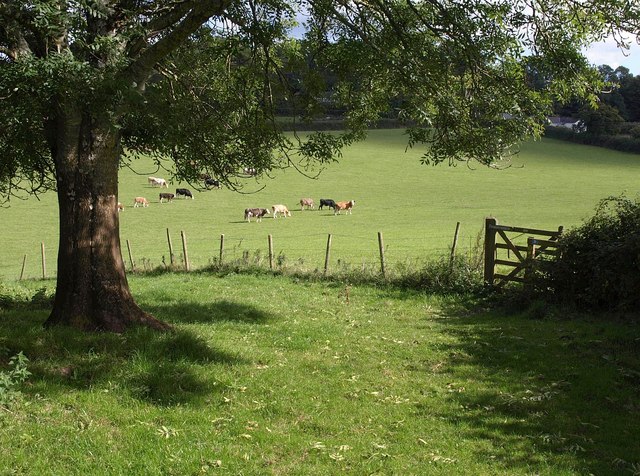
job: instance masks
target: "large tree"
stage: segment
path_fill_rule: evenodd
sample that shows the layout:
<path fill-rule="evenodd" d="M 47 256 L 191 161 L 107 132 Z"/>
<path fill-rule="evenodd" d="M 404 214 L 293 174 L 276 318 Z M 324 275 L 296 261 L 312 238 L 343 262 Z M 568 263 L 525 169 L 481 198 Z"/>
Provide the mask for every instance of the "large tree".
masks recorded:
<path fill-rule="evenodd" d="M 594 101 L 598 92 L 598 76 L 580 53 L 581 47 L 608 34 L 640 31 L 637 3 L 625 0 L 297 0 L 4 0 L 0 1 L 0 190 L 5 197 L 54 189 L 58 193 L 60 228 L 56 298 L 47 324 L 65 324 L 84 329 L 122 330 L 135 323 L 167 328 L 136 305 L 129 291 L 120 249 L 117 204 L 119 167 L 141 153 L 152 154 L 160 165 L 172 159 L 178 179 L 194 180 L 203 172 L 220 178 L 230 187 L 239 186 L 235 175 L 242 166 L 256 167 L 260 174 L 281 166 L 295 166 L 303 170 L 333 159 L 344 145 L 363 136 L 368 123 L 386 110 L 392 99 L 398 116 L 411 122 L 409 144 L 426 144 L 424 160 L 432 163 L 477 160 L 488 165 L 500 160 L 522 139 L 540 134 L 544 117 L 553 102 L 576 95 Z M 273 116 L 275 102 L 289 101 L 300 118 L 314 117 L 328 103 L 348 110 L 345 131 L 340 135 L 313 134 L 303 139 L 282 134 Z M 290 40 L 291 30 L 301 18 L 304 22 L 304 39 Z M 533 64 L 542 82 L 533 87 L 529 73 Z M 332 77 L 330 88 L 322 79 Z"/>

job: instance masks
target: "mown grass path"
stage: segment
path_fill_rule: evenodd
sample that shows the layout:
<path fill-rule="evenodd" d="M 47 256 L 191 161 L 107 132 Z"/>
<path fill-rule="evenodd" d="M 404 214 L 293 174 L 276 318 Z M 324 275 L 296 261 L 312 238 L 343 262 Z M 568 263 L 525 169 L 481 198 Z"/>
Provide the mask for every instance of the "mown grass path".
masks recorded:
<path fill-rule="evenodd" d="M 132 277 L 131 286 L 139 304 L 176 327 L 169 335 L 139 329 L 122 335 L 82 334 L 62 329 L 42 330 L 47 311 L 36 306 L 7 302 L 15 309 L 0 311 L 0 348 L 7 356 L 24 350 L 33 374 L 14 403 L 0 412 L 0 474 L 234 474 L 259 475 L 378 474 L 416 475 L 433 474 L 502 474 L 523 475 L 633 474 L 639 469 L 640 386 L 639 325 L 592 320 L 588 317 L 535 319 L 533 315 L 506 315 L 466 311 L 462 301 L 397 290 L 335 282 L 313 282 L 281 277 L 230 274 L 224 277 L 200 273 Z"/>

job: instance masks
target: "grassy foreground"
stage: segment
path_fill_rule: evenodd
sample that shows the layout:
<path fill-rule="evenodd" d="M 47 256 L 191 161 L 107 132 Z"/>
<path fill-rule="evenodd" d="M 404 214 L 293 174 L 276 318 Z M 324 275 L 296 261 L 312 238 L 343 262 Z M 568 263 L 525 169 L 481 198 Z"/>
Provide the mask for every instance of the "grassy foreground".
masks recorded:
<path fill-rule="evenodd" d="M 42 330 L 47 311 L 36 300 L 28 304 L 3 300 L 8 310 L 0 310 L 0 361 L 4 366 L 9 356 L 24 350 L 32 375 L 21 387 L 22 395 L 6 408 L 0 408 L 0 474 L 179 474 L 279 475 L 380 474 L 388 475 L 461 474 L 565 475 L 576 474 L 637 474 L 640 470 L 640 355 L 640 330 L 637 324 L 554 317 L 538 320 L 533 313 L 507 317 L 493 313 L 467 313 L 459 301 L 410 292 L 333 282 L 313 282 L 281 277 L 230 274 L 223 278 L 201 273 L 131 277 L 132 289 L 140 305 L 176 326 L 175 333 L 160 334 L 140 329 L 123 335 L 81 334 L 65 329 Z M 34 292 L 43 282 L 27 282 Z"/>

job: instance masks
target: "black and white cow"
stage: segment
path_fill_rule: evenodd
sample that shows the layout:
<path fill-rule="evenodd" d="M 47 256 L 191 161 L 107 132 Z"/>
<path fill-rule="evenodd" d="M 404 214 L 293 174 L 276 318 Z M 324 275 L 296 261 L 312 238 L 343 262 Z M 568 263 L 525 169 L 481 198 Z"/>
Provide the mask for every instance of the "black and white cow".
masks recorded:
<path fill-rule="evenodd" d="M 221 187 L 219 180 L 210 178 L 206 178 L 204 182 L 206 187 L 208 188 L 212 187 L 218 189 L 222 188 Z"/>
<path fill-rule="evenodd" d="M 183 188 L 177 188 L 176 191 L 176 197 L 182 196 L 186 198 L 188 197 L 192 199 L 194 198 L 191 191 L 189 189 Z"/>

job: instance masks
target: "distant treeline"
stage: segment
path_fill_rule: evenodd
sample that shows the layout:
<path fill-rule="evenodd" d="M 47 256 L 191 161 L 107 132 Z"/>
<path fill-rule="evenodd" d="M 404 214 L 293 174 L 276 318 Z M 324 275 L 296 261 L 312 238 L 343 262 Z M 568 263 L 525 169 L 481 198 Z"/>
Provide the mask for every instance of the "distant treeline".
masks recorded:
<path fill-rule="evenodd" d="M 285 131 L 290 131 L 294 130 L 299 131 L 316 131 L 320 130 L 324 131 L 331 130 L 344 130 L 345 126 L 345 120 L 341 118 L 332 118 L 328 119 L 315 120 L 311 122 L 299 121 L 294 122 L 290 120 L 283 120 L 279 122 L 281 128 Z M 406 121 L 400 121 L 399 119 L 387 118 L 382 118 L 368 126 L 372 129 L 384 129 L 405 128 L 410 126 Z"/>
<path fill-rule="evenodd" d="M 545 128 L 545 137 L 549 138 L 569 141 L 581 144 L 597 146 L 620 151 L 640 154 L 640 138 L 633 136 L 629 132 L 640 126 L 638 123 L 625 123 L 622 127 L 620 133 L 615 135 L 597 134 L 593 134 L 581 132 L 576 132 L 568 128 L 549 126 Z"/>

